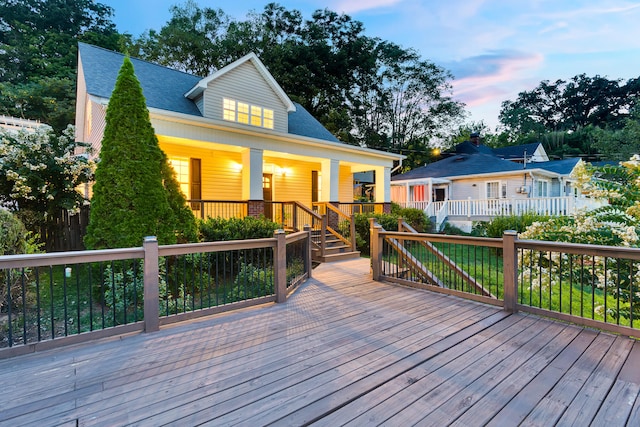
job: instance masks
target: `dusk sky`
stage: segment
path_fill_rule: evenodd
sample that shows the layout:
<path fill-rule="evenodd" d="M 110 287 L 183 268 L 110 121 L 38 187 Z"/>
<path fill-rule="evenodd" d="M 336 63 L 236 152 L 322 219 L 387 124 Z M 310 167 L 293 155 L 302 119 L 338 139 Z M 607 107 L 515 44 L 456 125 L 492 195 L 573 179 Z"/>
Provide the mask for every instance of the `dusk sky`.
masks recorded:
<path fill-rule="evenodd" d="M 598 75 L 612 79 L 628 79 L 640 76 L 640 1 L 608 0 L 367 0 L 282 0 L 277 3 L 287 8 L 300 10 L 305 18 L 309 18 L 314 10 L 326 8 L 347 14 L 364 23 L 366 35 L 394 42 L 406 48 L 414 48 L 423 57 L 451 71 L 455 78 L 453 96 L 465 104 L 471 114 L 468 120 L 483 121 L 492 128 L 496 127 L 501 101 L 515 100 L 519 92 L 533 89 L 543 80 L 567 79 L 583 73 L 591 77 Z M 185 2 L 181 0 L 96 0 L 115 8 L 114 18 L 118 31 L 138 36 L 147 29 L 160 29 L 170 18 L 169 6 Z M 219 8 L 234 18 L 242 21 L 250 10 L 261 12 L 269 0 L 195 0 L 202 7 Z"/>

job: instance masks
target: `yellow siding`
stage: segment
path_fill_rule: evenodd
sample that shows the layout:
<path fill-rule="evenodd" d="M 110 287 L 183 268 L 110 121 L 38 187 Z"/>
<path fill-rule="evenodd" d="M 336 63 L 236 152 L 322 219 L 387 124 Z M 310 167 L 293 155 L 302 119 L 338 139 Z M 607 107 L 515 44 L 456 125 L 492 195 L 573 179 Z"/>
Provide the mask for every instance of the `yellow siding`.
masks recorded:
<path fill-rule="evenodd" d="M 160 142 L 160 146 L 168 157 L 189 158 L 197 158 L 201 159 L 202 177 L 202 198 L 205 200 L 241 200 L 242 190 L 242 175 L 241 171 L 238 167 L 242 162 L 240 153 L 210 150 Z"/>
<path fill-rule="evenodd" d="M 270 167 L 273 165 L 273 199 L 277 201 L 297 201 L 311 208 L 312 198 L 311 192 L 312 186 L 311 179 L 313 170 L 320 170 L 320 164 L 293 160 L 265 157 L 264 162 L 267 166 L 265 173 L 271 173 Z"/>
<path fill-rule="evenodd" d="M 352 203 L 354 198 L 353 195 L 353 175 L 350 167 L 346 166 L 340 166 L 339 175 L 339 202 L 346 203 Z"/>
<path fill-rule="evenodd" d="M 87 106 L 88 114 L 87 120 L 91 122 L 87 126 L 89 132 L 87 142 L 90 144 L 93 151 L 92 157 L 99 157 L 99 153 L 101 146 L 102 139 L 106 125 L 106 107 L 100 104 L 88 100 Z"/>

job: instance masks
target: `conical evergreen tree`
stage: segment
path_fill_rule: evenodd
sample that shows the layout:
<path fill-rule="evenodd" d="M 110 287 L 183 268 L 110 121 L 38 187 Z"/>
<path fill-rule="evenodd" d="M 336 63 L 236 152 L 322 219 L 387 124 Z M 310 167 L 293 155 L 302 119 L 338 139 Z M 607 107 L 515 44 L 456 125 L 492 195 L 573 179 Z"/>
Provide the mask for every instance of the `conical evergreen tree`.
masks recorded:
<path fill-rule="evenodd" d="M 167 192 L 163 184 L 163 168 L 167 161 L 159 145 L 149 118 L 149 114 L 139 81 L 135 78 L 133 65 L 127 55 L 119 72 L 106 114 L 106 123 L 91 202 L 90 219 L 84 244 L 91 249 L 140 246 L 145 236 L 156 236 L 161 244 L 175 243 L 177 220 L 169 204 Z"/>

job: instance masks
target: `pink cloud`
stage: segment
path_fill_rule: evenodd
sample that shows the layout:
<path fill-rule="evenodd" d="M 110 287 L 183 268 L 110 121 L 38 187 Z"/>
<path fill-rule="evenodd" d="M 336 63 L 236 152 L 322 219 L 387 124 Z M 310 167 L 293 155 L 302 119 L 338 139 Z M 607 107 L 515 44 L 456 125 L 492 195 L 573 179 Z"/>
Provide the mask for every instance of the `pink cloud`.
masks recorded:
<path fill-rule="evenodd" d="M 524 90 L 537 80 L 532 80 L 530 76 L 544 61 L 543 55 L 536 53 L 532 54 L 510 51 L 502 51 L 469 58 L 452 65 L 453 73 L 457 78 L 453 82 L 454 97 L 465 103 L 469 107 L 473 107 L 488 103 L 505 100 L 508 95 Z"/>

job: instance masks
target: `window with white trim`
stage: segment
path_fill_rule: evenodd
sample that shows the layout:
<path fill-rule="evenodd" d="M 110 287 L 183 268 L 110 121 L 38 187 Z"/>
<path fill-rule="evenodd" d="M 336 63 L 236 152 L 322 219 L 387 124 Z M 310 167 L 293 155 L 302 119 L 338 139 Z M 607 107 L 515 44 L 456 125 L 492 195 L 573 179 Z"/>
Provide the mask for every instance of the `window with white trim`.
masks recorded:
<path fill-rule="evenodd" d="M 537 193 L 536 191 L 536 196 L 539 197 L 548 197 L 548 195 L 549 181 L 543 180 L 537 180 L 536 187 Z"/>
<path fill-rule="evenodd" d="M 249 124 L 253 126 L 274 129 L 274 111 L 263 107 L 242 102 L 227 98 L 223 98 L 223 120 L 232 121 L 245 124 Z"/>
<path fill-rule="evenodd" d="M 181 190 L 185 196 L 185 197 L 189 198 L 189 158 L 170 158 L 169 162 L 176 174 L 176 178 L 179 184 Z"/>
<path fill-rule="evenodd" d="M 486 198 L 489 199 L 496 199 L 500 198 L 500 191 L 501 187 L 500 185 L 500 181 L 493 181 L 489 182 L 486 182 Z"/>

